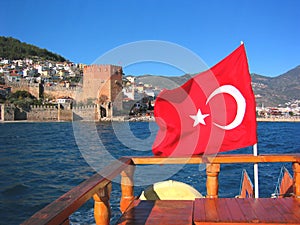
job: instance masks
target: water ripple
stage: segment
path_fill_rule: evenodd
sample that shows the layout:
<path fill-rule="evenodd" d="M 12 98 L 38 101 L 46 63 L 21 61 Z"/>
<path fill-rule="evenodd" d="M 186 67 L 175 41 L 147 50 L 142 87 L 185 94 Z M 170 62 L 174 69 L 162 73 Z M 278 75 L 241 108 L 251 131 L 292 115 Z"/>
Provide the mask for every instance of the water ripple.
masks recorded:
<path fill-rule="evenodd" d="M 76 144 L 71 123 L 0 123 L 0 219 L 0 224 L 19 224 L 40 209 L 96 172 L 88 165 L 82 156 Z M 260 154 L 273 153 L 300 153 L 300 127 L 298 123 L 258 123 L 258 147 Z M 246 164 L 238 164 L 236 165 L 222 165 L 219 179 L 220 183 L 219 193 L 221 197 L 233 197 L 238 194 L 239 190 L 242 169 L 246 168 L 253 181 L 253 166 Z M 114 133 L 114 129 L 110 123 L 100 123 L 96 125 L 101 140 L 110 153 L 116 158 L 125 155 L 152 155 L 150 146 L 144 146 L 148 151 L 132 150 L 123 144 Z M 170 178 L 188 183 L 205 195 L 206 191 L 206 176 L 205 171 L 199 170 L 199 165 L 189 165 L 184 167 Z M 261 197 L 269 197 L 274 190 L 282 164 L 275 165 L 265 164 L 259 166 Z M 76 225 L 83 224 L 94 224 L 93 215 L 93 200 L 86 203 L 83 207 L 71 216 L 71 223 Z M 151 136 L 148 123 L 129 123 L 130 130 L 135 138 L 146 140 Z M 113 183 L 113 190 L 111 194 L 112 222 L 120 216 L 119 204 L 120 198 L 120 187 L 119 183 Z M 252 148 L 244 148 L 229 153 L 252 153 Z M 145 187 L 135 187 L 135 195 L 139 195 Z M 122 135 L 126 138 L 126 132 L 118 132 Z M 118 129 L 122 129 L 123 124 L 118 124 Z M 291 172 L 291 164 L 286 164 L 286 165 Z M 93 143 L 96 149 L 98 143 Z M 97 162 L 101 159 L 93 159 Z"/>

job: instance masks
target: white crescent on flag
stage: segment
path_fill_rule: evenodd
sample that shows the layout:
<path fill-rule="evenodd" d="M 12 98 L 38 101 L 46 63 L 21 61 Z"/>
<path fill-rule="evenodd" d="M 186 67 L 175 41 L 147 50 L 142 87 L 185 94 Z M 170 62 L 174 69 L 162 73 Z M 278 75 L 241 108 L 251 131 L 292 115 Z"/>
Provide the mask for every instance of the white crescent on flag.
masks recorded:
<path fill-rule="evenodd" d="M 235 100 L 237 104 L 237 110 L 235 118 L 230 124 L 223 126 L 216 123 L 213 124 L 220 128 L 226 130 L 230 130 L 235 128 L 241 124 L 243 120 L 245 114 L 246 108 L 246 103 L 245 99 L 239 90 L 235 87 L 231 85 L 225 85 L 218 88 L 213 92 L 211 94 L 208 98 L 206 102 L 206 105 L 216 94 L 226 93 L 232 96 Z"/>
<path fill-rule="evenodd" d="M 156 98 L 154 114 L 159 128 L 155 142 L 153 144 L 153 154 L 161 156 L 179 156 L 196 155 L 204 153 L 209 154 L 213 154 L 243 148 L 257 143 L 255 97 L 251 85 L 251 77 L 249 73 L 247 58 L 244 45 L 241 45 L 224 59 L 208 70 L 202 72 L 194 76 L 180 87 L 162 92 Z"/>

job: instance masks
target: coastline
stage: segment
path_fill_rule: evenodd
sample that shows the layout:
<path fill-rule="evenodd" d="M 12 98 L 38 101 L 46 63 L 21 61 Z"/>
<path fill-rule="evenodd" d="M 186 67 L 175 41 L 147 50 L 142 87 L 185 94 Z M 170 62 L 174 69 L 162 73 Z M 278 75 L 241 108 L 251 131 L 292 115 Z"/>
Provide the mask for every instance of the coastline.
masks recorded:
<path fill-rule="evenodd" d="M 152 117 L 146 116 L 139 117 L 119 116 L 115 116 L 117 117 L 107 118 L 102 118 L 102 119 L 98 121 L 92 120 L 79 120 L 76 122 L 155 122 L 155 117 L 151 116 Z M 281 118 L 271 117 L 269 118 L 256 118 L 257 123 L 258 122 L 300 122 L 300 117 L 287 117 Z M 73 122 L 75 121 L 59 120 L 14 120 L 12 121 L 0 121 L 0 123 L 32 123 L 39 122 L 43 123 L 44 122 L 50 122 L 48 123 L 55 122 Z"/>
<path fill-rule="evenodd" d="M 272 117 L 268 118 L 256 118 L 257 122 L 300 122 L 300 117 L 287 117 L 279 118 L 275 117 Z"/>
<path fill-rule="evenodd" d="M 117 116 L 119 117 L 105 118 L 100 120 L 99 122 L 105 121 L 124 122 L 124 121 L 135 122 L 141 121 L 148 122 L 152 121 L 155 122 L 155 117 L 144 116 L 140 117 L 135 117 L 121 116 Z M 284 117 L 280 118 L 275 117 L 265 118 L 258 118 L 257 116 L 256 121 L 259 122 L 300 122 L 300 117 Z"/>

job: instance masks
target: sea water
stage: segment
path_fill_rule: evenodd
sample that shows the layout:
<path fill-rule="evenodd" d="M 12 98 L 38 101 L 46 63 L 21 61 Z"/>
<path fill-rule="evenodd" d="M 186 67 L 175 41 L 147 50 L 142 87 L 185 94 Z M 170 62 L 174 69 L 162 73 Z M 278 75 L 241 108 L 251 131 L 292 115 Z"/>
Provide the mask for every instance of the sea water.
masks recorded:
<path fill-rule="evenodd" d="M 94 123 L 25 123 L 20 122 L 16 123 L 0 123 L 0 224 L 19 224 L 48 204 L 101 169 L 101 165 L 105 165 L 111 161 L 122 156 L 145 155 L 152 156 L 151 147 L 157 131 L 156 123 L 152 122 Z M 260 154 L 267 154 L 300 153 L 300 123 L 263 122 L 258 122 L 258 149 Z M 166 171 L 166 174 L 155 174 L 155 170 L 149 169 L 154 175 L 135 173 L 135 183 L 139 186 L 135 187 L 135 195 L 139 195 L 147 185 L 146 181 L 150 181 L 161 178 L 182 181 L 191 185 L 204 195 L 206 193 L 205 182 L 206 176 L 202 166 L 196 165 L 186 165 L 172 171 L 167 165 L 159 167 L 160 171 Z M 221 172 L 219 176 L 219 197 L 233 197 L 239 194 L 240 182 L 243 168 L 247 170 L 251 178 L 253 177 L 253 164 L 232 164 L 221 166 Z M 291 173 L 291 164 L 275 163 L 277 164 L 259 164 L 259 171 L 260 197 L 269 197 L 275 190 L 281 166 L 285 165 Z M 93 201 L 90 200 L 69 218 L 72 224 L 94 224 L 93 215 Z M 114 180 L 111 196 L 112 220 L 116 221 L 120 213 L 119 207 L 120 193 L 119 177 Z M 231 154 L 238 153 L 252 154 L 251 147 L 230 152 Z"/>

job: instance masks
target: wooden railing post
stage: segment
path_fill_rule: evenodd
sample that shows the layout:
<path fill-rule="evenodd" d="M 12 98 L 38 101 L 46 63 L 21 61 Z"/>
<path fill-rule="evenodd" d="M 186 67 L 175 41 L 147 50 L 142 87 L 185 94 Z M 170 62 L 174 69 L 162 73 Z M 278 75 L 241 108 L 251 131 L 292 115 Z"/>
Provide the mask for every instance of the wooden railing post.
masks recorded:
<path fill-rule="evenodd" d="M 220 170 L 220 164 L 207 164 L 206 166 L 207 182 L 206 180 L 207 196 L 205 197 L 210 198 L 218 198 L 218 189 L 219 185 L 218 182 L 218 177 Z"/>
<path fill-rule="evenodd" d="M 134 183 L 133 178 L 135 167 L 136 166 L 131 165 L 121 172 L 121 192 L 120 209 L 123 214 L 130 204 L 134 199 Z"/>
<path fill-rule="evenodd" d="M 300 198 L 300 164 L 299 162 L 295 162 L 292 167 L 293 169 L 294 174 L 293 178 L 294 176 L 293 185 L 293 189 L 294 195 L 296 198 Z"/>
<path fill-rule="evenodd" d="M 94 201 L 94 215 L 95 221 L 97 225 L 109 225 L 110 223 L 110 205 L 109 200 L 112 187 L 111 183 L 109 183 L 103 188 L 99 189 L 96 194 L 93 195 Z"/>

